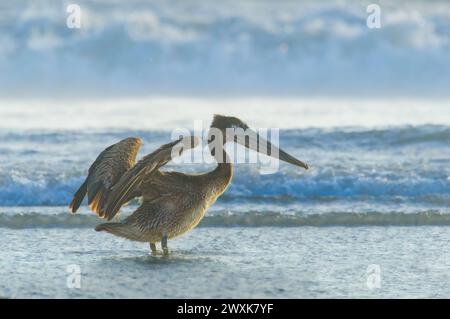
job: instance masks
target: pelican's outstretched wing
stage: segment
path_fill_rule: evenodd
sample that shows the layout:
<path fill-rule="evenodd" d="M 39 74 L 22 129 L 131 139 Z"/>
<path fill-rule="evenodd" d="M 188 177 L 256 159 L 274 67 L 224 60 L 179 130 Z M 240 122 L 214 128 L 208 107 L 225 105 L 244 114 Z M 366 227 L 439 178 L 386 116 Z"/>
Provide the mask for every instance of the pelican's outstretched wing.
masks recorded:
<path fill-rule="evenodd" d="M 105 205 L 112 188 L 120 179 L 123 174 L 135 164 L 137 154 L 141 145 L 141 139 L 132 137 L 123 140 L 105 149 L 97 158 L 89 169 L 87 178 L 75 194 L 70 206 L 71 211 L 75 213 L 78 209 L 87 193 L 88 197 L 88 203 L 90 208 L 100 216 L 98 217 L 105 218 Z"/>
<path fill-rule="evenodd" d="M 187 136 L 179 139 L 173 142 L 163 145 L 155 151 L 146 156 L 124 174 L 113 188 L 106 202 L 105 211 L 106 216 L 109 220 L 115 216 L 120 209 L 122 205 L 126 203 L 131 195 L 139 191 L 140 186 L 143 181 L 151 176 L 151 174 L 167 163 L 173 158 L 181 155 L 184 150 L 194 148 L 199 144 L 199 138 L 192 136 Z"/>

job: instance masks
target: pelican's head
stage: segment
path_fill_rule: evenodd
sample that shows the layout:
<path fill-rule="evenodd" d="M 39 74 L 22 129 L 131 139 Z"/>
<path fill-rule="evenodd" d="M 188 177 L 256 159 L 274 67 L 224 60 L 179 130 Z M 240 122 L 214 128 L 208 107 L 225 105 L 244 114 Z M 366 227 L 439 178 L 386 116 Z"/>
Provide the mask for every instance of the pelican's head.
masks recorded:
<path fill-rule="evenodd" d="M 281 149 L 273 145 L 248 126 L 248 125 L 238 118 L 229 116 L 218 115 L 216 114 L 211 125 L 211 129 L 215 129 L 220 131 L 223 137 L 223 144 L 230 142 L 234 142 L 242 145 L 249 149 L 251 149 L 263 154 L 276 158 L 296 166 L 306 169 L 310 168 L 307 164 L 297 159 Z M 211 135 L 210 140 L 211 142 Z"/>

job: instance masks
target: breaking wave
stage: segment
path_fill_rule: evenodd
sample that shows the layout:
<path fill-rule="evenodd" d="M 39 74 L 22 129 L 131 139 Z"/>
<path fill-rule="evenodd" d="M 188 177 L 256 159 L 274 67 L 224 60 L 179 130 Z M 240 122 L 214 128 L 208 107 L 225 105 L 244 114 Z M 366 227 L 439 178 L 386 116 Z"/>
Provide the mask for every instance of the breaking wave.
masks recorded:
<path fill-rule="evenodd" d="M 450 42 L 449 3 L 444 1 L 379 1 L 382 11 L 382 29 L 369 29 L 366 24 L 368 1 L 343 0 L 315 1 L 223 1 L 219 2 L 203 1 L 145 1 L 141 0 L 114 2 L 78 0 L 82 13 L 82 28 L 78 30 L 65 28 L 67 13 L 63 2 L 4 1 L 0 15 L 0 68 L 4 76 L 0 76 L 0 92 L 22 94 L 24 86 L 34 93 L 76 92 L 81 89 L 85 93 L 106 92 L 110 94 L 158 93 L 233 92 L 245 94 L 251 92 L 309 94 L 372 94 L 381 92 L 403 94 L 448 94 L 450 70 Z"/>
<path fill-rule="evenodd" d="M 397 127 L 374 130 L 357 128 L 319 129 L 295 129 L 282 131 L 280 144 L 290 152 L 311 164 L 312 169 L 306 172 L 294 169 L 286 164 L 281 164 L 279 172 L 269 175 L 261 175 L 257 165 L 237 165 L 233 181 L 226 193 L 220 198 L 220 202 L 256 202 L 263 201 L 312 202 L 321 203 L 334 200 L 374 200 L 379 203 L 391 202 L 416 204 L 420 203 L 448 207 L 450 203 L 450 129 L 446 126 L 423 125 L 412 127 Z M 138 132 L 122 131 L 89 133 L 81 132 L 25 132 L 18 133 L 0 133 L 0 206 L 60 206 L 67 205 L 84 178 L 88 167 L 103 148 L 125 136 L 140 135 L 147 146 L 143 153 L 167 141 L 167 133 L 147 131 Z M 191 171 L 208 171 L 212 167 L 201 164 L 184 166 L 169 165 L 168 169 Z"/>
<path fill-rule="evenodd" d="M 448 206 L 450 202 L 450 181 L 445 174 L 434 172 L 428 177 L 424 171 L 422 176 L 411 176 L 391 175 L 385 172 L 379 173 L 369 172 L 361 170 L 357 173 L 341 172 L 335 168 L 329 168 L 317 169 L 309 174 L 286 172 L 282 172 L 272 175 L 260 175 L 256 169 L 245 168 L 239 168 L 233 181 L 226 192 L 219 200 L 223 202 L 283 202 L 304 201 L 321 203 L 336 200 L 377 200 L 381 203 L 385 202 L 410 203 L 424 203 Z M 34 180 L 24 177 L 11 177 L 0 179 L 0 206 L 60 206 L 68 204 L 71 200 L 74 193 L 82 183 L 84 176 L 64 180 L 64 174 L 60 174 L 50 175 L 41 180 Z"/>

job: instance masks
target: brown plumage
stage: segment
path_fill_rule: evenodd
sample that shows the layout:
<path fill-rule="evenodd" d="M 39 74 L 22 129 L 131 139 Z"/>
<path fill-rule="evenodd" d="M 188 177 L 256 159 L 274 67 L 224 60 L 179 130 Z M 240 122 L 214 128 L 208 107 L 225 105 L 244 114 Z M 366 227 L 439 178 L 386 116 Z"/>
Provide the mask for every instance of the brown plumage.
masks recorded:
<path fill-rule="evenodd" d="M 129 169 L 134 166 L 137 154 L 141 145 L 141 139 L 132 137 L 123 140 L 105 149 L 96 159 L 89 169 L 88 176 L 76 193 L 69 207 L 74 214 L 77 211 L 86 195 L 88 196 L 88 204 L 91 209 L 98 214 L 98 217 L 111 219 L 113 216 L 107 216 L 105 210 L 106 201 L 112 188 L 119 180 L 122 175 Z"/>
<path fill-rule="evenodd" d="M 155 243 L 162 242 L 164 253 L 168 254 L 167 239 L 181 235 L 197 226 L 203 217 L 207 210 L 226 189 L 231 182 L 233 171 L 231 162 L 223 148 L 221 152 L 211 149 L 211 154 L 218 160 L 218 165 L 213 171 L 202 174 L 185 174 L 178 172 L 165 172 L 158 170 L 175 156 L 179 156 L 184 150 L 195 147 L 199 141 L 197 137 L 186 137 L 164 145 L 135 164 L 136 153 L 141 143 L 139 139 L 133 138 L 124 140 L 104 150 L 91 167 L 87 179 L 76 193 L 70 207 L 75 212 L 87 192 L 90 208 L 100 216 L 111 220 L 125 203 L 136 197 L 143 197 L 141 206 L 132 214 L 121 222 L 100 224 L 96 227 L 96 231 L 106 231 L 115 235 L 136 241 L 149 242 L 153 253 L 157 253 Z M 238 141 L 224 133 L 226 129 L 238 127 L 248 129 L 247 125 L 237 118 L 216 115 L 211 126 L 223 132 L 223 140 L 219 143 L 222 147 L 227 142 Z M 305 164 L 273 146 L 279 153 L 279 158 L 292 164 L 307 168 Z M 268 145 L 268 150 L 272 147 L 270 143 L 262 139 L 255 133 L 257 138 Z M 245 138 L 245 147 L 250 147 L 249 143 Z M 210 141 L 214 140 L 210 135 Z"/>

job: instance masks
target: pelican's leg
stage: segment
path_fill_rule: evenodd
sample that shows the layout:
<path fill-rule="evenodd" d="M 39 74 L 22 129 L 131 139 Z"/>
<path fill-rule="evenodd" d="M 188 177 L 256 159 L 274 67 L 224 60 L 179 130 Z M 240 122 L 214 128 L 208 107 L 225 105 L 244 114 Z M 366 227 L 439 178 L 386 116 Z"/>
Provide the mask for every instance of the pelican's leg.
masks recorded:
<path fill-rule="evenodd" d="M 168 256 L 169 254 L 169 252 L 167 244 L 168 239 L 167 235 L 163 235 L 162 239 L 161 244 L 163 251 L 164 256 Z"/>
<path fill-rule="evenodd" d="M 151 242 L 150 244 L 150 248 L 152 253 L 152 255 L 155 255 L 153 256 L 157 255 L 157 251 L 156 244 Z"/>

